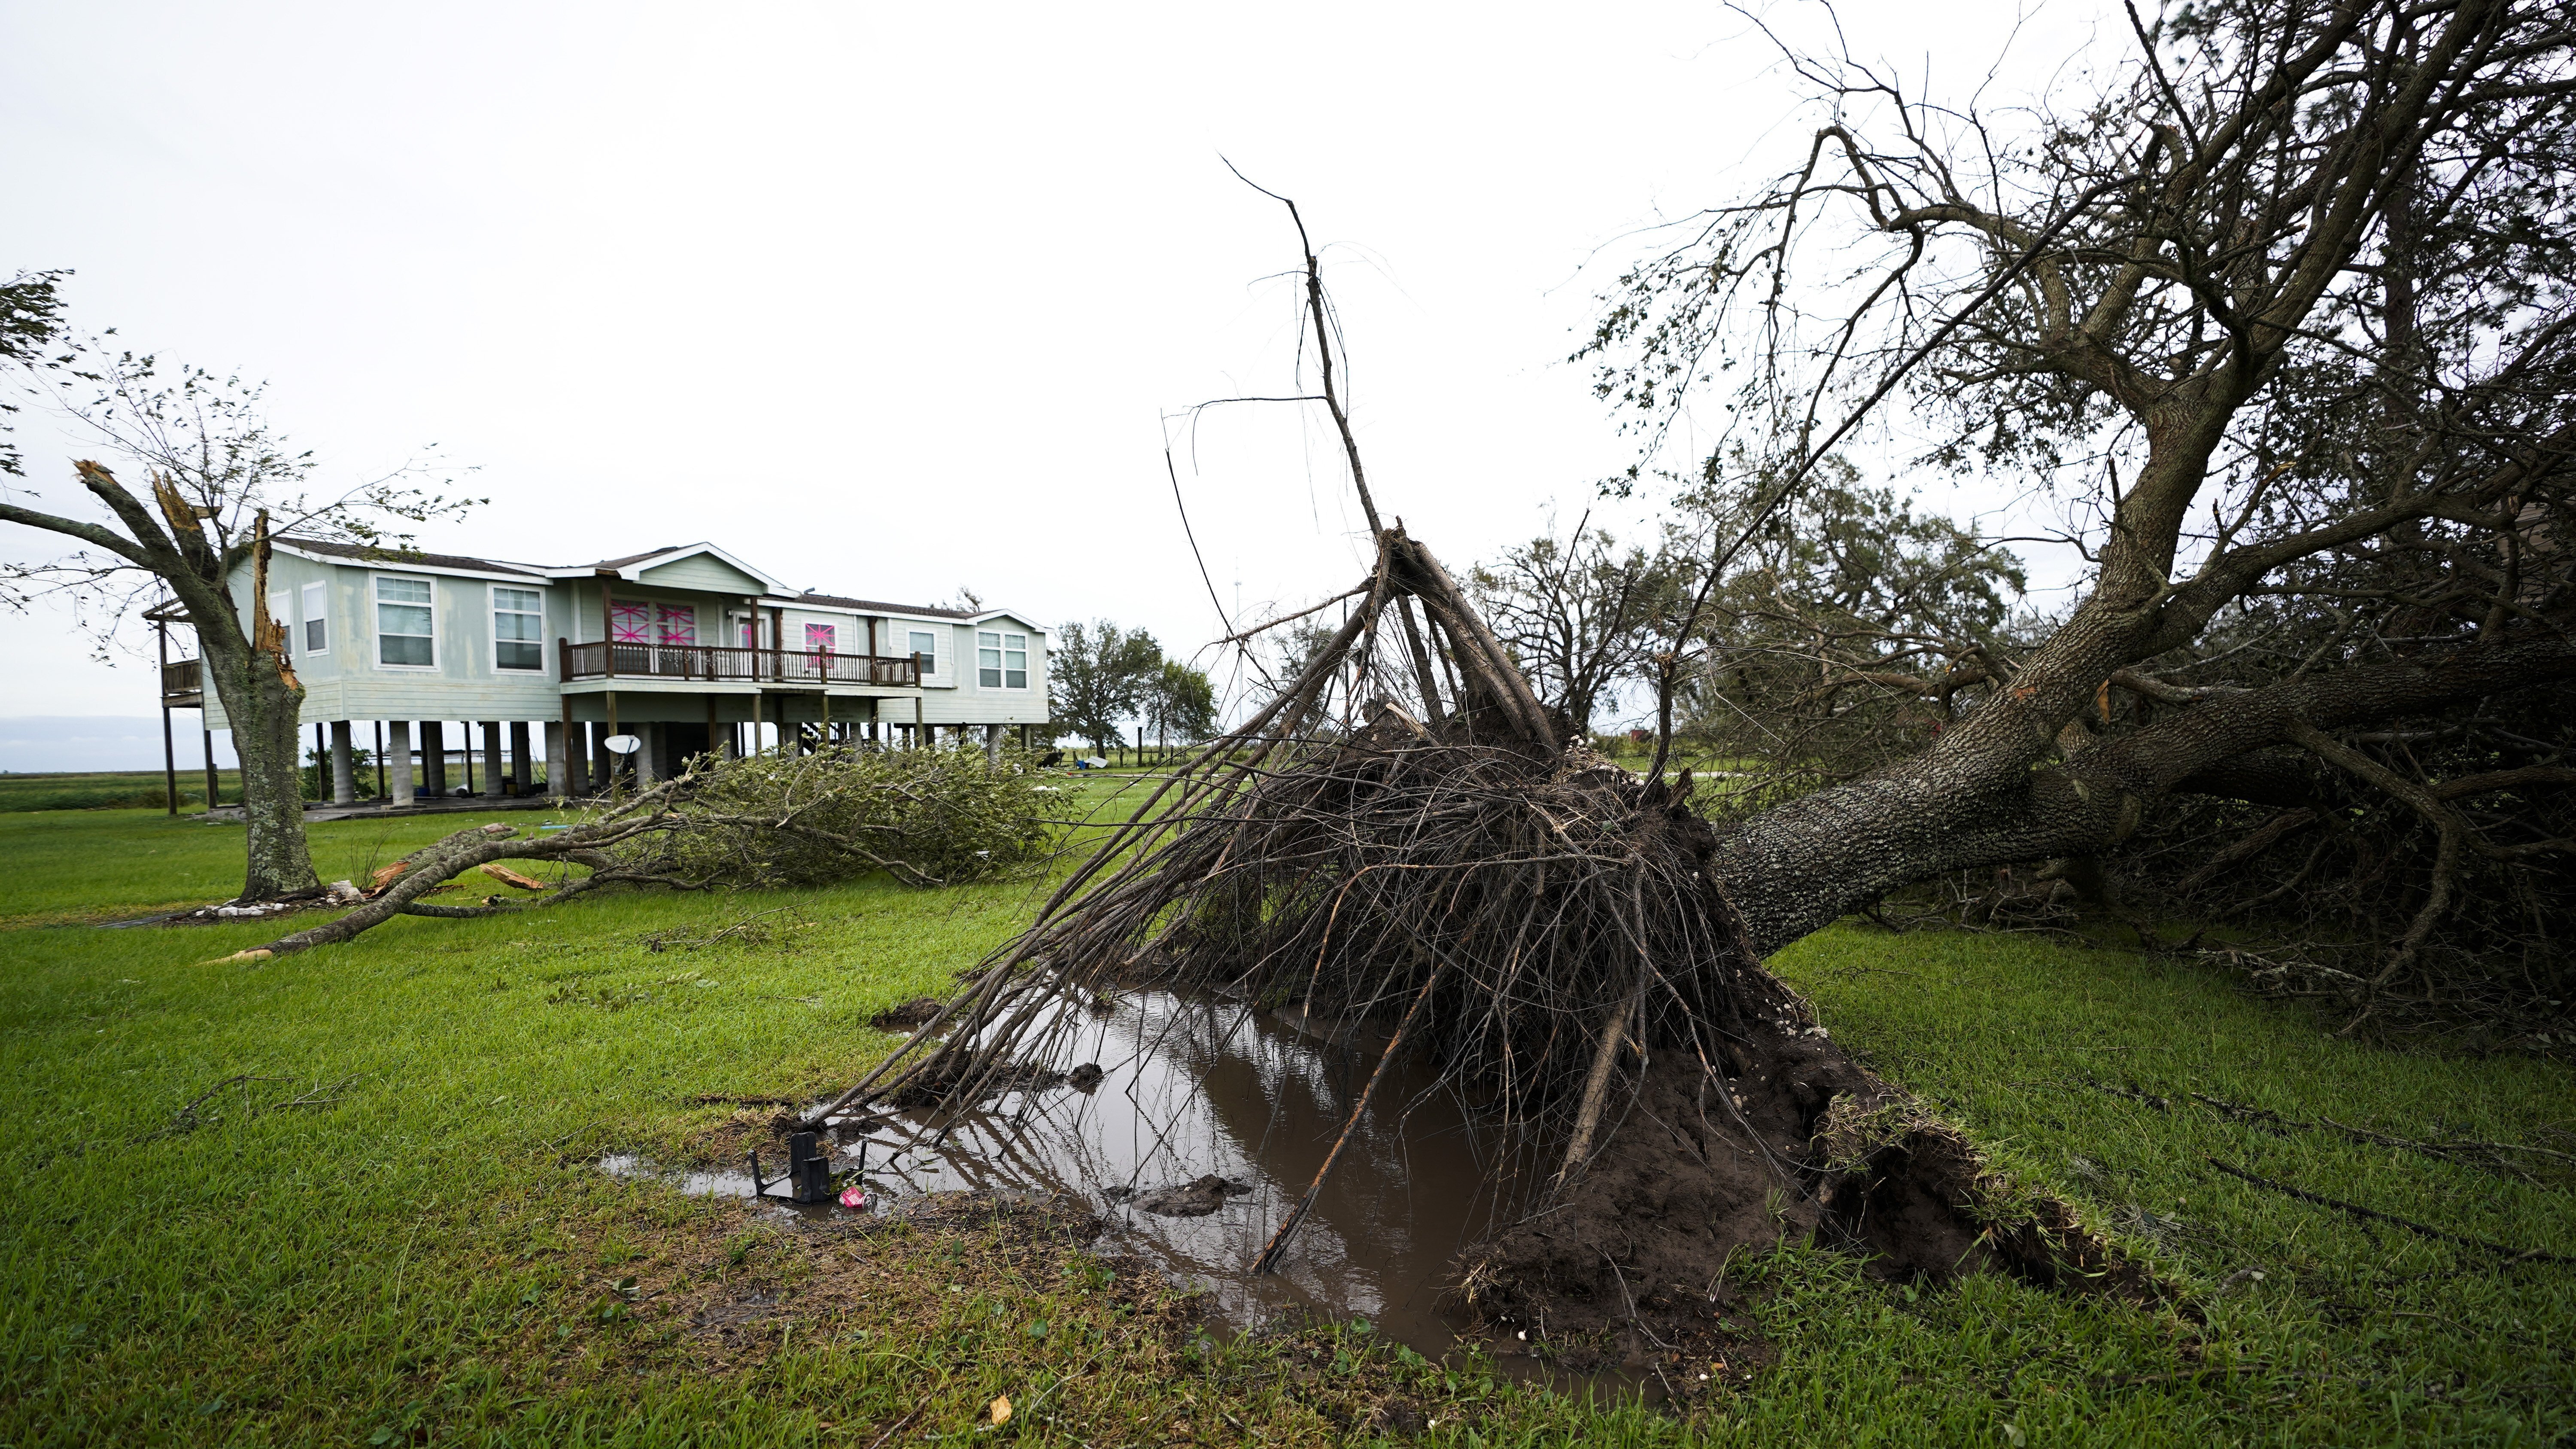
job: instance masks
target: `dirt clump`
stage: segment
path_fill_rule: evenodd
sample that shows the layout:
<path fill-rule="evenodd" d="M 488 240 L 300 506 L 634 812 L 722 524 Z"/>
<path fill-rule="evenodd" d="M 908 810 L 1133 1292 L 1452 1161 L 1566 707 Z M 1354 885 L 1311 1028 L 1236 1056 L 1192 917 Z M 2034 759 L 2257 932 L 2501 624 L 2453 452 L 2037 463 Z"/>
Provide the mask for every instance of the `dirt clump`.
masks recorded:
<path fill-rule="evenodd" d="M 1649 1047 L 1643 1069 L 1628 1073 L 1629 1111 L 1583 1170 L 1548 1206 L 1461 1255 L 1457 1296 L 1485 1322 L 1565 1345 L 1558 1357 L 1600 1366 L 1641 1357 L 1641 1343 L 1658 1343 L 1680 1358 L 1725 1356 L 1740 1369 L 1754 1347 L 1741 1299 L 1724 1279 L 1730 1254 L 1809 1240 L 1865 1254 L 1867 1272 L 1886 1281 L 1938 1281 L 1975 1271 L 2001 1271 L 2044 1286 L 2154 1300 L 2162 1291 L 2143 1267 L 2120 1258 L 2059 1199 L 2019 1189 L 1995 1171 L 1957 1129 L 1867 1069 L 1815 1024 L 1811 1009 L 1785 986 L 1774 986 L 1748 1042 L 1727 1044 L 1722 1062 Z"/>
<path fill-rule="evenodd" d="M 1210 1215 L 1224 1207 L 1230 1198 L 1252 1192 L 1250 1185 L 1231 1181 L 1215 1174 L 1208 1174 L 1188 1183 L 1165 1186 L 1136 1194 L 1125 1201 L 1140 1210 L 1164 1216 L 1185 1217 Z"/>
<path fill-rule="evenodd" d="M 888 1008 L 871 1019 L 871 1026 L 878 1031 L 910 1033 L 928 1024 L 937 1017 L 945 1003 L 927 996 L 912 999 Z"/>

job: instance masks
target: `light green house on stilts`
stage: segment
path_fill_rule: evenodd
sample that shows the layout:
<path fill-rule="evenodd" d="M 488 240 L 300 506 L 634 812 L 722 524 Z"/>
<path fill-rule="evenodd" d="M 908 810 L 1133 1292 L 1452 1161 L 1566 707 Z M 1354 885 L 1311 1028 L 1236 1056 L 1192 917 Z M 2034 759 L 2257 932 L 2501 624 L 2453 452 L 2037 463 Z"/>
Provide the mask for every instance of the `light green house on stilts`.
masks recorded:
<path fill-rule="evenodd" d="M 997 750 L 1006 737 L 1030 743 L 1047 718 L 1045 631 L 1008 610 L 903 605 L 794 589 L 708 542 L 570 566 L 548 566 L 284 537 L 273 545 L 267 610 L 283 627 L 306 692 L 299 722 L 316 730 L 334 805 L 358 804 L 358 748 L 372 744 L 379 804 L 402 809 L 424 798 L 556 798 L 600 793 L 616 768 L 649 785 L 697 755 L 837 743 L 919 748 L 948 740 Z M 208 691 L 191 692 L 192 659 L 164 663 L 163 707 L 202 706 L 208 731 L 226 729 L 221 703 Z M 622 734 L 641 742 L 622 764 L 605 742 Z M 248 569 L 232 581 L 235 605 L 250 611 Z"/>

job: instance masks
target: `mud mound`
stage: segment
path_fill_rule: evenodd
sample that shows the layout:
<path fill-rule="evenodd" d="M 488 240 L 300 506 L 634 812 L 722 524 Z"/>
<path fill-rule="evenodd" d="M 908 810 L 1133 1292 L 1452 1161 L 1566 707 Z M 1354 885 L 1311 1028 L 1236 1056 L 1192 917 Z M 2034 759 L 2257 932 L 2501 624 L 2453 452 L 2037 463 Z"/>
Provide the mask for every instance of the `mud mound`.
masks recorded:
<path fill-rule="evenodd" d="M 1230 1198 L 1250 1193 L 1253 1189 L 1249 1184 L 1234 1182 L 1214 1174 L 1207 1174 L 1190 1183 L 1166 1186 L 1137 1194 L 1125 1201 L 1139 1210 L 1164 1216 L 1189 1217 L 1210 1215 L 1224 1207 Z"/>
<path fill-rule="evenodd" d="M 1643 1068 L 1628 1071 L 1629 1108 L 1586 1168 L 1548 1206 L 1460 1256 L 1459 1297 L 1486 1322 L 1565 1344 L 1561 1360 L 1635 1358 L 1643 1341 L 1704 1356 L 1750 1333 L 1733 1318 L 1743 1304 L 1723 1279 L 1729 1255 L 1809 1239 L 1865 1254 L 1870 1273 L 1892 1281 L 1935 1281 L 1974 1271 L 2001 1271 L 2046 1286 L 2148 1299 L 2160 1296 L 2152 1277 L 2083 1229 L 2066 1203 L 2016 1189 L 1994 1172 L 1959 1132 L 1865 1068 L 1815 1026 L 1806 1006 L 1782 987 L 1751 1039 L 1705 1070 L 1696 1055 L 1650 1049 Z"/>
<path fill-rule="evenodd" d="M 871 1027 L 884 1032 L 912 1032 L 930 1023 L 940 1013 L 943 1003 L 931 997 L 919 997 L 899 1004 L 882 1011 L 871 1020 Z"/>

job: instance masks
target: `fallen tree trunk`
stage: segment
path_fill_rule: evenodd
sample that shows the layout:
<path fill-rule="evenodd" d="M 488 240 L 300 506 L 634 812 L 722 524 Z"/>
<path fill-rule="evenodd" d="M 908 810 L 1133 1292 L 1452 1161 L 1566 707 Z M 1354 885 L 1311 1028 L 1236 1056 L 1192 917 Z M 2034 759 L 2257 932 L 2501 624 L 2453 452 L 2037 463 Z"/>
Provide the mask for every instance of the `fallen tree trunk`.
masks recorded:
<path fill-rule="evenodd" d="M 380 892 L 340 917 L 210 963 L 261 961 L 346 941 L 400 914 L 453 918 L 468 918 L 550 906 L 620 880 L 649 878 L 620 868 L 607 849 L 669 825 L 671 798 L 688 778 L 684 775 L 657 787 L 602 818 L 550 835 L 524 839 L 511 825 L 491 824 L 456 832 L 411 855 L 393 875 L 394 866 L 375 873 Z M 537 898 L 471 907 L 445 907 L 422 904 L 420 898 L 437 890 L 462 873 L 506 860 L 557 860 L 588 866 L 589 875 L 569 878 Z"/>
<path fill-rule="evenodd" d="M 348 940 L 398 915 L 465 918 L 551 906 L 615 883 L 697 889 L 814 884 L 882 872 L 909 886 L 934 886 L 1034 865 L 1049 856 L 1064 797 L 1042 790 L 1033 774 L 968 751 L 912 751 L 878 755 L 835 749 L 804 755 L 765 754 L 734 760 L 699 759 L 685 772 L 594 819 L 527 839 L 503 823 L 459 831 L 371 875 L 372 895 L 346 915 L 224 959 L 261 960 Z M 471 871 L 535 895 L 527 899 L 489 897 L 479 906 L 432 906 L 421 899 Z M 512 861 L 560 861 L 587 868 L 551 887 L 510 867 Z"/>

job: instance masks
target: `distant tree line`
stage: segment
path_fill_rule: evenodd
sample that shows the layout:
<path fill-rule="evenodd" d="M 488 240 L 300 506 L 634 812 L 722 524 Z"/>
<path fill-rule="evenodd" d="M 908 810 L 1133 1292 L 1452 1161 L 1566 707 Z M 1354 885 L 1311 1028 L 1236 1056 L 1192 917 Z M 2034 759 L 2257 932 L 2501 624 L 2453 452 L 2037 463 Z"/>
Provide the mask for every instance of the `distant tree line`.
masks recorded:
<path fill-rule="evenodd" d="M 1140 748 L 1149 743 L 1162 749 L 1201 742 L 1217 732 L 1217 699 L 1207 674 L 1165 654 L 1158 642 L 1144 629 L 1125 629 L 1109 620 L 1065 623 L 1051 645 L 1048 670 L 1052 727 L 1105 751 L 1125 746 L 1130 725 Z"/>

